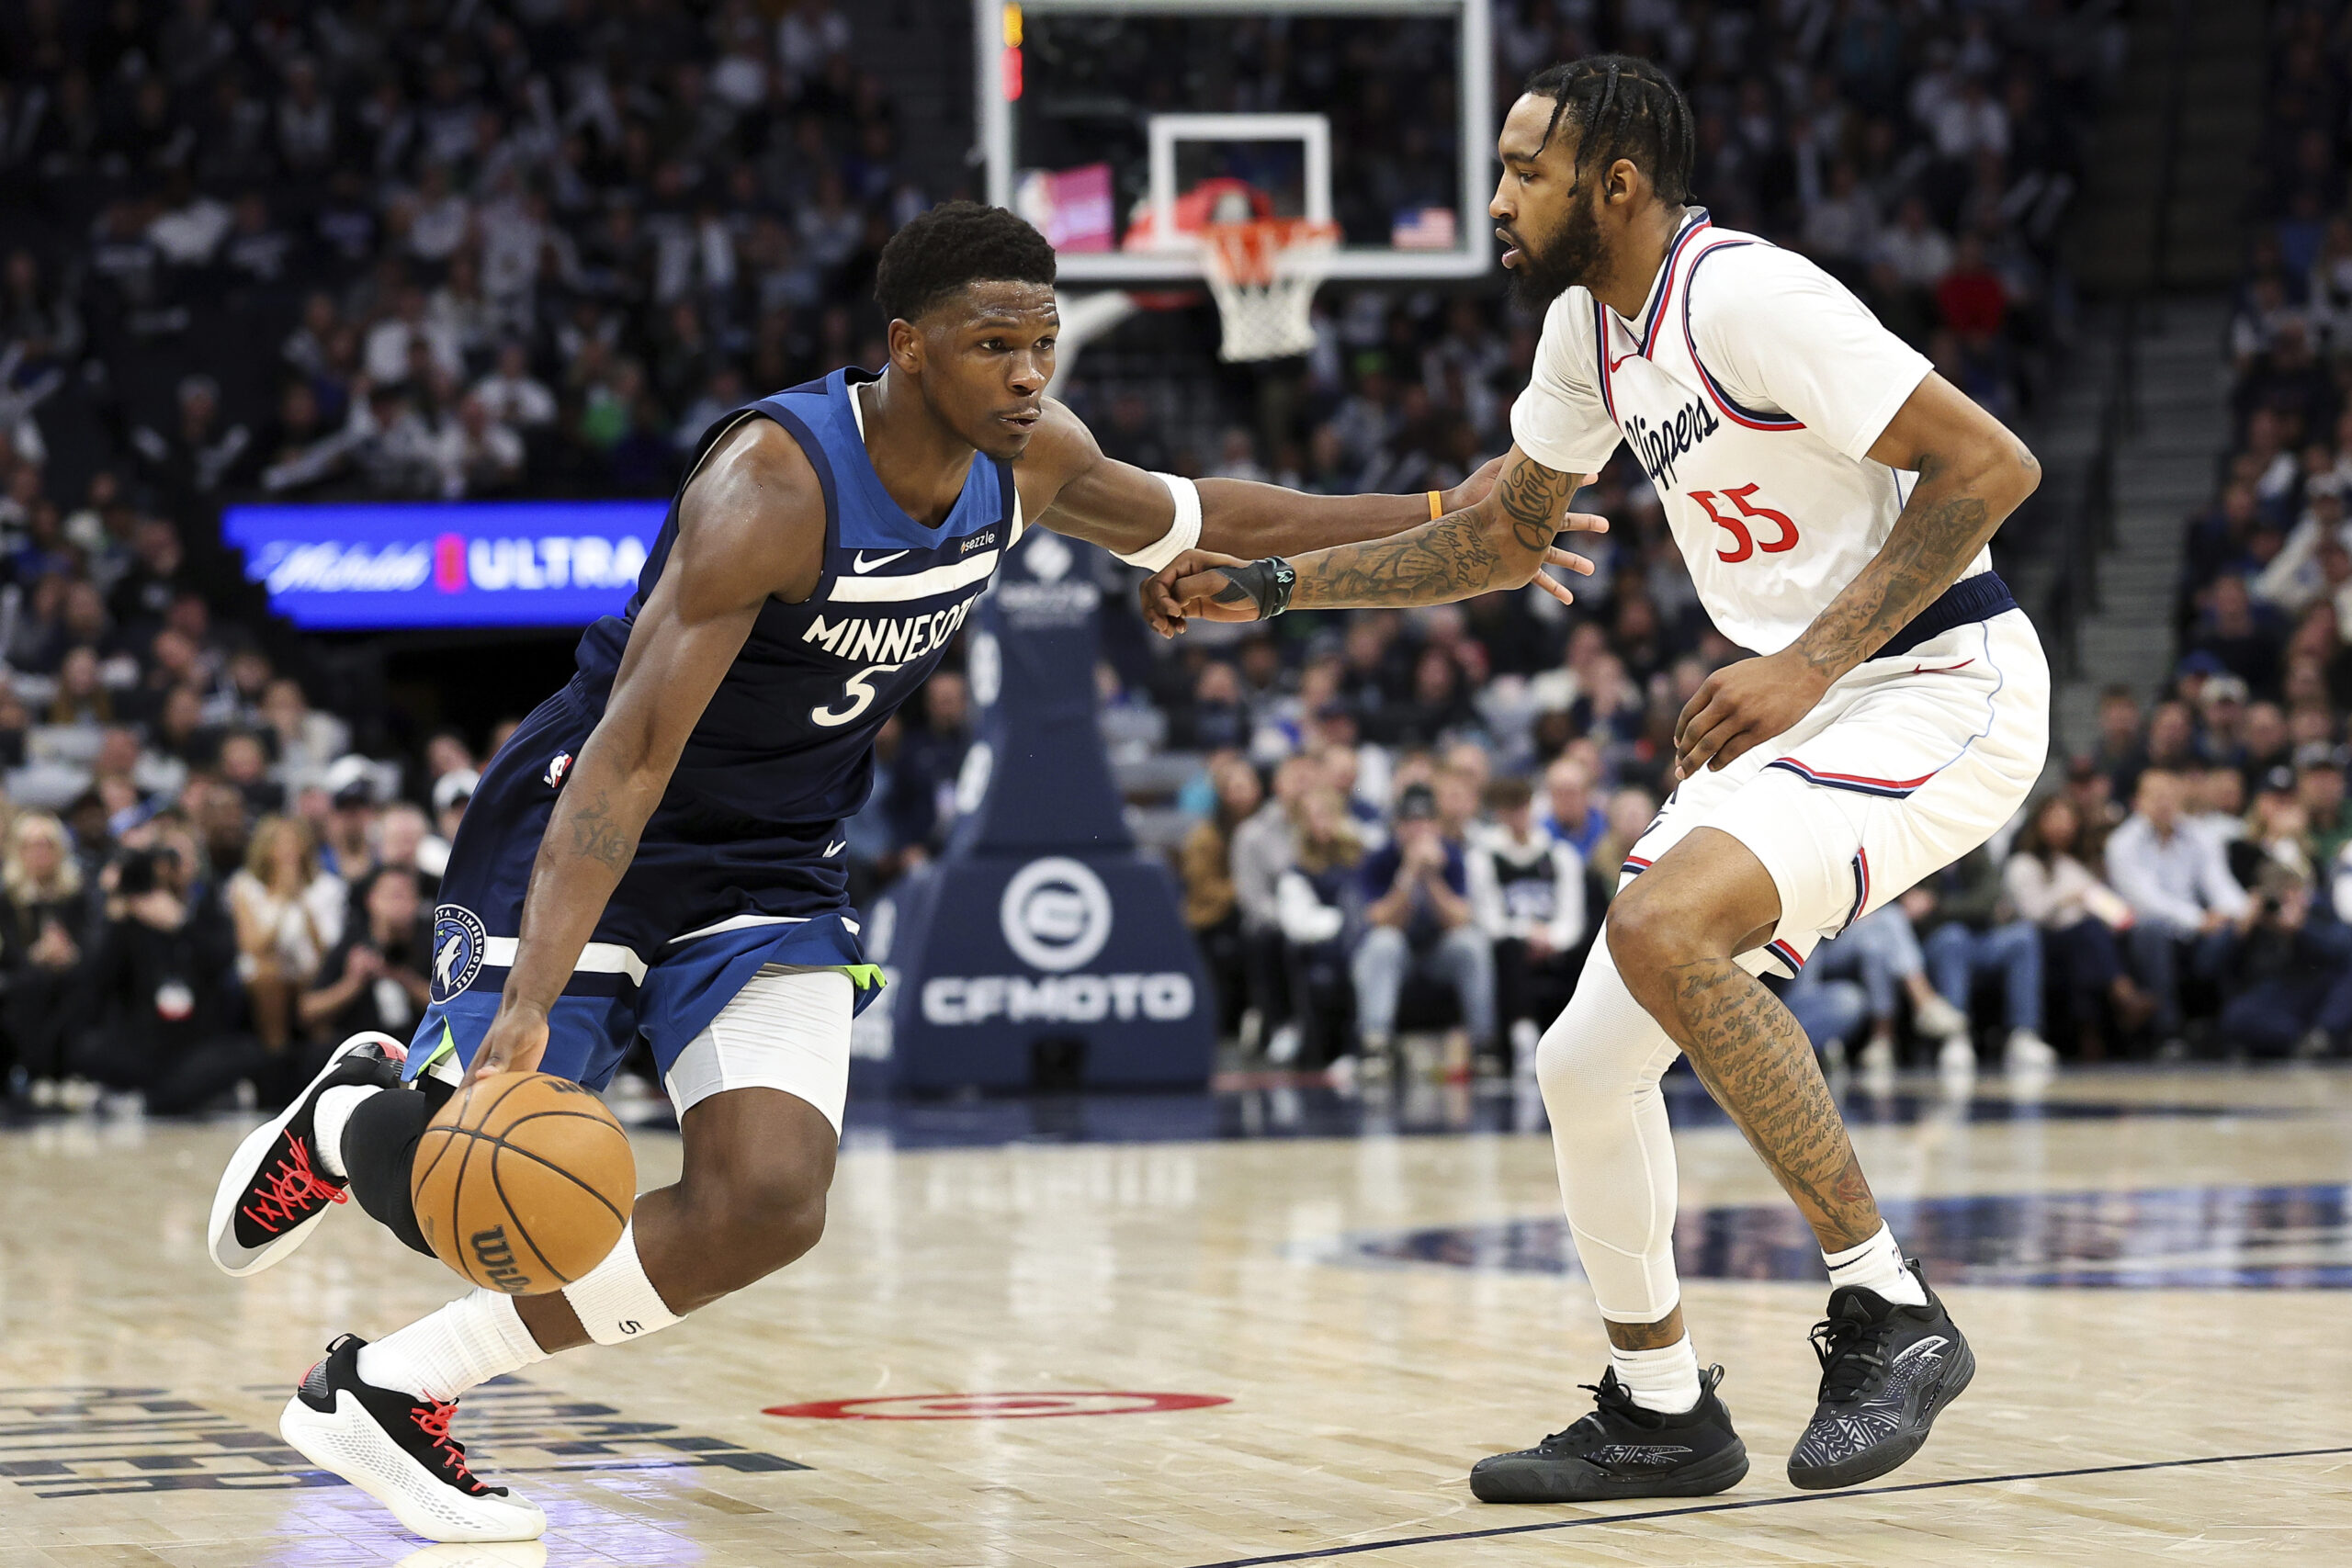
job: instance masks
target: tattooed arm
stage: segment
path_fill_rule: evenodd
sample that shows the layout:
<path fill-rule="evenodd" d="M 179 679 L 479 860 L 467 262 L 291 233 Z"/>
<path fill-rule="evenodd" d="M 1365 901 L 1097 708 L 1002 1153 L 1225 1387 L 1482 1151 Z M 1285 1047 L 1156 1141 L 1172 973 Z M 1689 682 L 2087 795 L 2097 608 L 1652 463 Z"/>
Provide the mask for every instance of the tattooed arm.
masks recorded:
<path fill-rule="evenodd" d="M 1869 457 L 1896 469 L 1917 470 L 1920 479 L 1881 549 L 1792 645 L 1778 653 L 1734 664 L 1710 677 L 1687 705 L 1677 728 L 1678 767 L 1686 778 L 1702 767 L 1719 769 L 1754 746 L 1788 729 L 1815 705 L 1831 683 L 1867 660 L 1951 584 L 2039 482 L 2039 465 L 2021 441 L 1939 376 L 1929 373 L 1869 449 Z"/>
<path fill-rule="evenodd" d="M 565 778 L 533 866 L 520 922 L 518 950 L 495 1020 L 468 1073 L 468 1081 L 499 1071 L 533 1071 L 546 1048 L 548 1011 L 570 978 L 616 885 L 634 859 L 640 832 L 667 788 L 684 747 L 771 595 L 798 602 L 813 592 L 821 573 L 824 505 L 816 476 L 795 440 L 773 422 L 749 418 L 714 446 L 683 499 L 677 536 L 663 573 L 637 616 L 604 714 Z"/>
<path fill-rule="evenodd" d="M 1292 608 L 1397 606 L 1454 602 L 1497 588 L 1516 588 L 1538 580 L 1565 603 L 1573 595 L 1540 570 L 1546 563 L 1589 574 L 1592 563 L 1553 544 L 1562 531 L 1606 532 L 1605 519 L 1567 512 L 1568 502 L 1589 479 L 1544 467 L 1514 446 L 1491 492 L 1468 506 L 1390 537 L 1315 550 L 1287 561 L 1295 577 L 1286 604 Z M 1192 551 L 1155 578 L 1185 615 L 1221 620 L 1259 619 L 1261 605 L 1238 560 L 1206 551 Z M 1163 633 L 1182 630 L 1182 617 L 1168 617 Z"/>

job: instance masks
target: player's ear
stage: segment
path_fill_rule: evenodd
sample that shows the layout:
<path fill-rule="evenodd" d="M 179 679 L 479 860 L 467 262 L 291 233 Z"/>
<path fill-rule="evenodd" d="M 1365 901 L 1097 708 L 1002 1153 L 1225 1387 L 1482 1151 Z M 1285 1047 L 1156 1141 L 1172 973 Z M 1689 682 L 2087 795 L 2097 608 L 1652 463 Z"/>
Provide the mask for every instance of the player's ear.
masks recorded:
<path fill-rule="evenodd" d="M 894 318 L 888 326 L 888 341 L 891 367 L 910 375 L 920 375 L 922 366 L 922 333 L 915 325 L 902 318 Z"/>

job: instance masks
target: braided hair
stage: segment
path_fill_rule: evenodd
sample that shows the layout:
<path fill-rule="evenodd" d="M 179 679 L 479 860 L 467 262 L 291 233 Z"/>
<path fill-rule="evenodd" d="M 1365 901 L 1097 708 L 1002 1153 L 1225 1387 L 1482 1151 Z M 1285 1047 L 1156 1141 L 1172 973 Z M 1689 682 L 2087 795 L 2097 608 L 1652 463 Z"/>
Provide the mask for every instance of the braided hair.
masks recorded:
<path fill-rule="evenodd" d="M 1589 166 L 1606 167 L 1620 157 L 1633 161 L 1649 178 L 1659 198 L 1671 206 L 1689 203 L 1695 130 L 1689 103 L 1666 73 L 1653 62 L 1621 53 L 1590 56 L 1546 68 L 1530 77 L 1522 92 L 1555 101 L 1540 152 L 1570 115 L 1580 132 L 1577 166 L 1579 179 Z"/>

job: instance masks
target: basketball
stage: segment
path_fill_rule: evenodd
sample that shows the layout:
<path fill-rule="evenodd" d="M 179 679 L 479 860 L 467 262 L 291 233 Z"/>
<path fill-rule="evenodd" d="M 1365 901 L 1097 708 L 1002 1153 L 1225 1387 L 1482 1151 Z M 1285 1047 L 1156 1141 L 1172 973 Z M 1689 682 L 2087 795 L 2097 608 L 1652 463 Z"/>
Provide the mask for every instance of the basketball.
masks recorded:
<path fill-rule="evenodd" d="M 457 1093 L 427 1126 L 420 1142 L 411 1184 L 419 1226 L 439 1258 L 480 1286 L 516 1296 L 551 1292 L 580 1278 L 605 1258 L 628 1222 L 635 1195 L 635 1162 L 625 1132 L 597 1094 L 571 1081 L 539 1073 L 493 1076 Z"/>

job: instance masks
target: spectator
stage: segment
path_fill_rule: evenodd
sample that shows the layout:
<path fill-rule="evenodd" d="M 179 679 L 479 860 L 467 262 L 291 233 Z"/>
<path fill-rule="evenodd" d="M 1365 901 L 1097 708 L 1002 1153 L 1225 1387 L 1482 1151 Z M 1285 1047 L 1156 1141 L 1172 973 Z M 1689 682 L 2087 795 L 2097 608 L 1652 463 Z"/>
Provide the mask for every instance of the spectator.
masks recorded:
<path fill-rule="evenodd" d="M 56 1109 L 68 1103 L 69 1046 L 78 1025 L 82 997 L 74 984 L 88 926 L 89 902 L 62 824 L 52 814 L 27 810 L 7 826 L 6 863 L 0 863 L 0 970 L 6 976 L 5 998 L 0 1000 L 0 1034 L 5 1034 L 7 1062 L 0 1066 L 0 1076 L 21 1072 L 36 1109 Z"/>
<path fill-rule="evenodd" d="M 1859 980 L 1864 991 L 1871 1032 L 1860 1057 L 1862 1069 L 1876 1076 L 1891 1073 L 1897 1064 L 1894 1038 L 1898 990 L 1909 1001 L 1913 1021 L 1919 1034 L 1941 1041 L 1938 1066 L 1948 1075 L 1973 1073 L 1975 1062 L 1965 1014 L 1938 995 L 1927 977 L 1924 959 L 1907 905 L 1899 898 L 1862 918 L 1815 950 L 1804 971 L 1817 982 L 1850 977 Z"/>
<path fill-rule="evenodd" d="M 1293 1016 L 1280 916 L 1279 885 L 1295 862 L 1298 814 L 1304 795 L 1323 784 L 1316 761 L 1295 753 L 1274 769 L 1270 798 L 1230 831 L 1229 859 L 1249 996 L 1248 1011 L 1256 1013 L 1255 1029 L 1243 1028 L 1244 1043 L 1265 1045 L 1275 1060 L 1285 1063 L 1296 1057 L 1304 1037 Z"/>
<path fill-rule="evenodd" d="M 2185 801 L 2182 779 L 2168 768 L 2151 767 L 2140 776 L 2133 813 L 2107 840 L 2106 859 L 2109 880 L 2134 911 L 2129 944 L 2137 978 L 2154 999 L 2156 1025 L 2169 1053 L 2177 1054 L 2183 1020 L 2180 973 L 2185 956 L 2189 977 L 2209 982 L 2218 979 L 2229 954 L 2234 923 L 2248 911 L 2248 897 L 2229 872 L 2221 846 L 2182 818 Z"/>
<path fill-rule="evenodd" d="M 311 985 L 325 953 L 341 942 L 349 897 L 343 882 L 321 870 L 308 824 L 297 818 L 271 815 L 257 822 L 249 841 L 244 865 L 228 879 L 225 894 L 236 933 L 238 975 L 246 993 L 254 1028 L 265 1047 L 282 1050 L 295 1033 L 294 998 Z"/>
<path fill-rule="evenodd" d="M 2352 930 L 2337 922 L 2312 919 L 2311 884 L 2285 867 L 2273 866 L 2263 880 L 2241 940 L 2234 943 L 2227 960 L 2219 1030 L 2233 1050 L 2250 1050 L 2258 1055 L 2313 1059 L 2339 1054 L 2352 1036 Z"/>
<path fill-rule="evenodd" d="M 1546 811 L 1542 825 L 1547 834 L 1575 850 L 1580 857 L 1588 860 L 1609 826 L 1608 815 L 1594 798 L 1592 770 L 1578 758 L 1564 757 L 1553 762 L 1544 773 Z M 1602 867 L 1604 874 L 1614 868 Z"/>
<path fill-rule="evenodd" d="M 173 847 L 130 850 L 116 864 L 108 911 L 83 978 L 84 1005 L 96 1024 L 79 1057 L 85 1075 L 112 1089 L 139 1093 L 151 1115 L 172 1115 L 203 1110 L 243 1081 L 253 1080 L 266 1098 L 279 1098 L 294 1085 L 270 1071 L 270 1059 L 258 1042 L 234 1029 L 235 942 L 232 931 L 208 906 L 189 900 L 184 886 L 189 870 Z"/>
<path fill-rule="evenodd" d="M 1533 819 L 1532 792 L 1524 779 L 1505 777 L 1487 786 L 1486 802 L 1495 825 L 1472 840 L 1467 863 L 1468 896 L 1478 925 L 1491 942 L 1498 988 L 1498 1006 L 1516 1071 L 1531 1073 L 1542 1031 L 1565 1008 L 1589 945 L 1585 862 L 1572 845 L 1538 828 Z"/>
<path fill-rule="evenodd" d="M 356 915 L 347 931 L 320 964 L 311 986 L 300 996 L 299 1013 L 304 1029 L 321 1040 L 338 1040 L 370 1030 L 405 1040 L 430 999 L 430 930 L 416 873 L 409 867 L 387 864 L 375 867 L 359 886 Z"/>
<path fill-rule="evenodd" d="M 1979 976 L 1998 975 L 2003 981 L 2004 1065 L 2012 1071 L 2046 1070 L 2056 1064 L 2056 1053 L 2042 1035 L 2043 952 L 2040 931 L 2032 920 L 2020 916 L 2007 896 L 2000 869 L 1990 849 L 1982 846 L 1930 881 L 1922 900 L 1932 900 L 1937 923 L 1922 948 L 1939 995 L 1965 1016 L 1973 985 Z"/>
<path fill-rule="evenodd" d="M 2003 871 L 2003 889 L 2019 916 L 2040 927 L 2076 1031 L 2078 1057 L 2090 1062 L 2106 1056 L 2109 1033 L 2103 1019 L 2111 1016 L 2116 1032 L 2127 1037 L 2146 1025 L 2156 1006 L 2136 984 L 2123 964 L 2117 933 L 2129 929 L 2134 919 L 2132 908 L 2090 869 L 2090 857 L 2083 851 L 2080 816 L 2072 799 L 2062 794 L 2045 798 L 2036 807 Z"/>
<path fill-rule="evenodd" d="M 1185 921 L 1201 949 L 1217 996 L 1220 1033 L 1237 1034 L 1249 998 L 1241 945 L 1241 921 L 1233 863 L 1233 834 L 1261 806 L 1263 795 L 1255 771 L 1238 755 L 1227 754 L 1212 759 L 1210 771 L 1217 796 L 1213 813 L 1196 823 L 1185 840 L 1179 858 Z"/>
<path fill-rule="evenodd" d="M 1463 849 L 1442 834 L 1435 793 L 1427 784 L 1408 784 L 1399 793 L 1395 813 L 1395 840 L 1365 860 L 1360 876 L 1366 927 L 1351 961 L 1360 1032 L 1367 1058 L 1385 1059 L 1393 1046 L 1400 995 L 1408 978 L 1423 975 L 1452 990 L 1466 1035 L 1450 1053 L 1461 1074 L 1466 1075 L 1470 1053 L 1488 1050 L 1495 1037 L 1493 955 L 1487 939 L 1473 921 Z"/>
<path fill-rule="evenodd" d="M 1279 1066 L 1297 1059 L 1312 1066 L 1329 1065 L 1345 1079 L 1359 1058 L 1348 1055 L 1337 1027 L 1344 1021 L 1351 994 L 1348 941 L 1360 923 L 1363 845 L 1337 790 L 1310 781 L 1288 811 L 1294 841 L 1290 863 L 1276 882 L 1277 919 L 1291 1018 L 1274 1032 L 1267 1055 Z"/>

